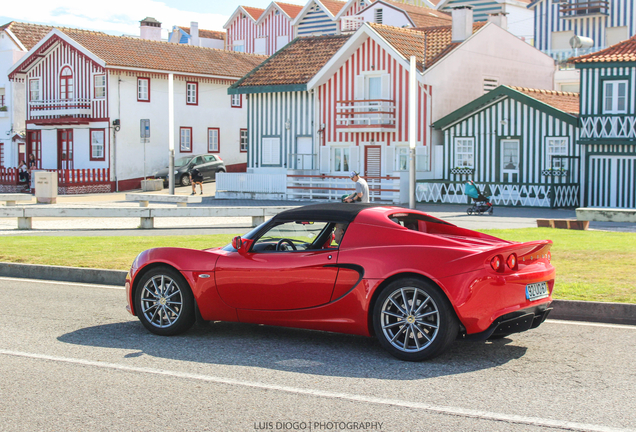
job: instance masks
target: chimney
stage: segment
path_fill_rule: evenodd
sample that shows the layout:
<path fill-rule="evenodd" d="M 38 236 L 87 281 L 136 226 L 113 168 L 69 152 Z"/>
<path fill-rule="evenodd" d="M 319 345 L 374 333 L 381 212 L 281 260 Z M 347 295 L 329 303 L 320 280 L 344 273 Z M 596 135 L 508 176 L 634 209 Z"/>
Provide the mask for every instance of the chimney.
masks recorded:
<path fill-rule="evenodd" d="M 155 19 L 151 17 L 145 17 L 140 23 L 140 38 L 143 39 L 158 41 L 161 41 L 161 23 Z"/>
<path fill-rule="evenodd" d="M 190 44 L 196 46 L 200 46 L 199 33 L 198 22 L 191 22 L 190 25 L 190 35 L 191 37 Z"/>
<path fill-rule="evenodd" d="M 453 8 L 452 12 L 452 42 L 462 42 L 472 35 L 473 23 L 473 12 L 471 6 L 461 6 Z"/>
<path fill-rule="evenodd" d="M 491 22 L 497 25 L 505 30 L 508 30 L 507 15 L 509 13 L 502 12 L 498 13 L 489 14 L 488 17 L 488 22 Z"/>

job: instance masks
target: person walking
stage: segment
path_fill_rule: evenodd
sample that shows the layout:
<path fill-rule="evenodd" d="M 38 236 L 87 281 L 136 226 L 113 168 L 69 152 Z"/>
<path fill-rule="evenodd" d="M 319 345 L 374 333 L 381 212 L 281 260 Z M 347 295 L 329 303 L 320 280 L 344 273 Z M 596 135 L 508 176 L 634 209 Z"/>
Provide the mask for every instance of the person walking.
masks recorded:
<path fill-rule="evenodd" d="M 351 171 L 350 176 L 351 180 L 356 183 L 356 191 L 352 194 L 345 198 L 343 201 L 347 203 L 357 202 L 362 203 L 369 203 L 369 190 L 367 182 L 361 177 L 357 171 Z"/>

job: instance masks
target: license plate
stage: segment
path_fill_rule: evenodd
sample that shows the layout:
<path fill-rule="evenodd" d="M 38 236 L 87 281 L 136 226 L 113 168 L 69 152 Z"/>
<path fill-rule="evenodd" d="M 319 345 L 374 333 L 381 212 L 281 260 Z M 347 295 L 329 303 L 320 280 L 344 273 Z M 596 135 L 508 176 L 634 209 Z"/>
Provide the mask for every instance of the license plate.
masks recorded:
<path fill-rule="evenodd" d="M 547 282 L 541 282 L 537 283 L 531 284 L 526 285 L 526 297 L 529 301 L 533 301 L 544 298 L 548 297 L 549 295 Z"/>

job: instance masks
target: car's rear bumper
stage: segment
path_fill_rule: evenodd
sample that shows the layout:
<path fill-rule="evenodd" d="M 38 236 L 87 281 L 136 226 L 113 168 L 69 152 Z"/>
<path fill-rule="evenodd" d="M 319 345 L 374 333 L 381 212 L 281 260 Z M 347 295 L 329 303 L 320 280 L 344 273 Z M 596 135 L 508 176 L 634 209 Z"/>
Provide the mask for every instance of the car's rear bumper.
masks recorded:
<path fill-rule="evenodd" d="M 544 322 L 552 310 L 549 303 L 544 303 L 532 307 L 520 310 L 507 314 L 495 319 L 488 329 L 482 332 L 464 336 L 467 340 L 484 340 L 492 336 L 503 336 L 515 333 L 523 332 L 537 327 Z"/>

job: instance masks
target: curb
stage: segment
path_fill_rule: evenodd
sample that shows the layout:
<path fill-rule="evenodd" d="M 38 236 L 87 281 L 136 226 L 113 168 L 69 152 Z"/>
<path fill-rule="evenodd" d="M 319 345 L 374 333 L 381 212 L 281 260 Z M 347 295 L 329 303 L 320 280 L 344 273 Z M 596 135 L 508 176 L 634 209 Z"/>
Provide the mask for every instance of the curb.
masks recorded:
<path fill-rule="evenodd" d="M 99 269 L 56 266 L 10 263 L 0 262 L 0 276 L 20 278 L 48 280 L 81 283 L 124 286 L 127 273 L 126 271 Z"/>
<path fill-rule="evenodd" d="M 127 271 L 55 266 L 0 262 L 0 276 L 20 278 L 62 281 L 80 283 L 111 285 L 124 287 Z M 554 319 L 619 324 L 636 325 L 636 304 L 564 300 L 554 300 L 552 304 L 553 310 L 548 317 Z"/>

